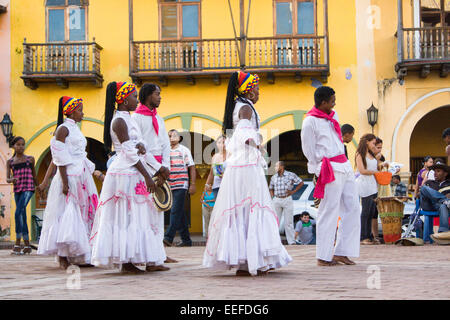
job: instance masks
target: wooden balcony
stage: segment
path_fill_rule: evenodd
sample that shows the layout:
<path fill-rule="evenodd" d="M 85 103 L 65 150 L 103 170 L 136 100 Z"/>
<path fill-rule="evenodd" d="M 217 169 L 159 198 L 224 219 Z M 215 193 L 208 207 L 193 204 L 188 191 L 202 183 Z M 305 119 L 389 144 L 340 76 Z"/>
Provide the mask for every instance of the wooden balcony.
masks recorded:
<path fill-rule="evenodd" d="M 195 77 L 211 77 L 218 85 L 221 75 L 228 75 L 241 68 L 253 73 L 266 74 L 269 82 L 274 81 L 275 74 L 291 74 L 297 81 L 301 81 L 302 76 L 320 76 L 325 83 L 329 75 L 328 43 L 326 36 L 290 36 L 284 37 L 248 38 L 243 46 L 243 39 L 214 39 L 167 41 L 133 41 L 131 51 L 131 76 L 134 82 L 140 83 L 146 80 L 157 79 L 166 85 L 168 78 L 184 78 L 191 84 L 195 83 Z M 246 54 L 240 54 L 243 47 Z"/>
<path fill-rule="evenodd" d="M 23 45 L 24 47 L 24 66 L 22 78 L 26 86 L 32 89 L 36 89 L 39 83 L 55 83 L 64 88 L 68 87 L 70 82 L 86 82 L 98 87 L 102 87 L 103 77 L 100 72 L 100 52 L 103 48 L 94 42 L 47 43 L 30 44 L 25 41 Z"/>
<path fill-rule="evenodd" d="M 397 35 L 398 39 L 398 62 L 396 65 L 396 70 L 399 79 L 403 79 L 407 75 L 409 71 L 418 71 L 420 77 L 425 78 L 429 75 L 432 70 L 437 70 L 441 77 L 447 77 L 450 70 L 450 27 L 429 27 L 427 28 L 401 28 Z"/>

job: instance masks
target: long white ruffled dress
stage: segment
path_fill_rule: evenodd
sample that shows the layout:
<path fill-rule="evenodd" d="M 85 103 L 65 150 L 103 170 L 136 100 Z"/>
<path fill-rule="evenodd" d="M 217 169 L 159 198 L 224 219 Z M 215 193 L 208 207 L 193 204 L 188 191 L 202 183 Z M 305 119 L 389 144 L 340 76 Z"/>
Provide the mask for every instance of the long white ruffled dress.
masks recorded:
<path fill-rule="evenodd" d="M 87 143 L 86 139 L 73 119 L 66 119 L 62 126 L 66 127 L 69 132 L 64 144 L 53 137 L 50 143 L 53 163 L 57 166 L 66 166 L 69 189 L 67 197 L 62 192 L 63 185 L 59 169 L 52 181 L 47 198 L 47 205 L 44 212 L 42 229 L 38 249 L 38 255 L 55 255 L 68 258 L 69 262 L 76 264 L 90 263 L 91 251 L 89 239 L 98 203 L 97 190 L 92 175 L 95 165 L 87 159 L 85 150 Z"/>
<path fill-rule="evenodd" d="M 237 102 L 234 114 L 235 129 L 232 137 L 226 142 L 227 156 L 226 165 L 227 165 L 212 214 L 209 229 L 209 234 L 203 259 L 203 266 L 211 268 L 228 269 L 235 267 L 239 269 L 249 271 L 251 275 L 256 275 L 258 270 L 265 271 L 271 268 L 279 268 L 288 264 L 292 259 L 282 244 L 279 232 L 279 222 L 273 206 L 264 171 L 265 162 L 259 150 L 244 143 L 251 138 L 257 143 L 260 139 L 257 128 L 259 128 L 258 118 L 254 112 L 251 120 L 239 120 L 239 110 L 245 104 Z"/>
<path fill-rule="evenodd" d="M 103 185 L 95 221 L 90 240 L 92 245 L 92 262 L 95 266 L 110 267 L 126 263 L 141 264 L 151 264 L 160 265 L 164 263 L 166 256 L 161 236 L 162 231 L 159 227 L 159 213 L 156 209 L 152 195 L 147 192 L 144 178 L 134 166 L 139 160 L 149 172 L 153 170 L 146 165 L 145 156 L 137 155 L 136 143 L 142 143 L 140 130 L 128 112 L 116 111 L 111 124 L 111 138 L 117 156 L 108 169 Z M 119 118 L 123 119 L 126 123 L 130 140 L 121 144 L 112 127 L 113 122 Z"/>

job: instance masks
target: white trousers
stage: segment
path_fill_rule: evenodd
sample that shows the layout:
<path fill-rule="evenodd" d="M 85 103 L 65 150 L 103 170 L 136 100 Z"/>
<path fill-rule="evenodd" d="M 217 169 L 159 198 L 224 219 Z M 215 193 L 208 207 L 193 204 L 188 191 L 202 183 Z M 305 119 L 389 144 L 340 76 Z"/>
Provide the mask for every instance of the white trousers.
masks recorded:
<path fill-rule="evenodd" d="M 326 185 L 324 197 L 321 202 L 318 211 L 316 230 L 316 258 L 327 261 L 332 261 L 333 255 L 353 257 L 359 257 L 360 249 L 360 231 L 361 227 L 360 220 L 360 213 L 358 192 L 353 172 L 344 173 L 340 172 L 334 172 L 335 177 L 335 181 Z M 341 217 L 337 234 L 336 245 L 334 245 L 338 220 Z"/>
<path fill-rule="evenodd" d="M 279 220 L 280 220 L 283 215 L 285 233 L 288 245 L 295 244 L 294 234 L 295 235 L 294 229 L 293 218 L 293 200 L 291 196 L 286 198 L 281 198 L 273 197 L 273 204 Z"/>

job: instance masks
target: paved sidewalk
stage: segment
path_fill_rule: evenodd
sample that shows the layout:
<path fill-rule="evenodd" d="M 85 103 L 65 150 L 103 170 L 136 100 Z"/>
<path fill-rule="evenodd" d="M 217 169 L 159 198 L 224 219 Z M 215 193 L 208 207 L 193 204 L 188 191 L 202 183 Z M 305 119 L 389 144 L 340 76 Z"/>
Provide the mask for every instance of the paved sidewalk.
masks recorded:
<path fill-rule="evenodd" d="M 205 300 L 226 299 L 244 300 L 253 299 L 257 300 L 334 299 L 450 299 L 450 246 L 438 246 L 408 247 L 382 245 L 378 246 L 363 246 L 356 266 L 316 267 L 315 246 L 286 246 L 294 260 L 291 264 L 264 277 L 234 277 L 234 270 L 223 271 L 204 269 L 201 265 L 204 247 L 174 248 L 166 248 L 167 255 L 180 261 L 176 264 L 170 264 L 171 270 L 166 272 L 156 272 L 139 275 L 123 275 L 114 270 L 106 270 L 94 268 L 81 268 L 80 289 L 68 289 L 67 284 L 76 286 L 75 276 L 57 268 L 54 258 L 34 255 L 28 256 L 13 256 L 6 250 L 0 251 L 0 299 L 126 299 Z"/>

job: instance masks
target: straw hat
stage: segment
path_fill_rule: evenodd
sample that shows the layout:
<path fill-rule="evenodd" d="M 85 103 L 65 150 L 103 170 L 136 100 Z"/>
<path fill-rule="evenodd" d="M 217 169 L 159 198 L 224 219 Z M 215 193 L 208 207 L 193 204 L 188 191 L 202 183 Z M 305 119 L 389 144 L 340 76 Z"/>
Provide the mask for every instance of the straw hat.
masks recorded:
<path fill-rule="evenodd" d="M 173 200 L 172 193 L 169 185 L 166 181 L 160 188 L 157 183 L 158 181 L 158 177 L 153 177 L 153 181 L 154 181 L 156 185 L 156 189 L 153 195 L 155 205 L 159 211 L 167 211 L 171 209 Z"/>
<path fill-rule="evenodd" d="M 437 244 L 444 245 L 450 245 L 450 231 L 446 231 L 448 232 L 436 233 L 431 235 L 431 237 Z"/>
<path fill-rule="evenodd" d="M 417 238 L 411 237 L 409 238 L 404 238 L 400 239 L 395 242 L 396 245 L 411 246 L 422 246 L 424 245 L 424 241 L 420 238 Z"/>
<path fill-rule="evenodd" d="M 450 167 L 445 164 L 442 159 L 436 159 L 435 163 L 434 164 L 430 169 L 434 170 L 437 169 L 442 169 L 448 173 L 449 175 L 450 173 Z"/>

